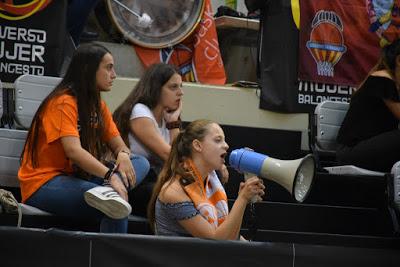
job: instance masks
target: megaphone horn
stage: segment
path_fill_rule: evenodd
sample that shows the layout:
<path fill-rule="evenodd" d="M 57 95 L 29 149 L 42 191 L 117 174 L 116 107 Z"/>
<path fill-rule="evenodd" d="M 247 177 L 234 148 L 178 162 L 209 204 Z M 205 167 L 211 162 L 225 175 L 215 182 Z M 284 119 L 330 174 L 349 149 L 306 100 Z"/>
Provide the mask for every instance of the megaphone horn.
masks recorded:
<path fill-rule="evenodd" d="M 297 202 L 303 202 L 307 197 L 311 187 L 315 171 L 315 160 L 311 154 L 306 155 L 304 158 L 293 160 L 281 160 L 273 158 L 263 154 L 258 153 L 248 149 L 242 148 L 240 149 L 236 149 L 232 151 L 229 157 L 229 162 L 230 166 L 243 173 L 252 173 L 263 178 L 274 181 L 281 185 L 293 195 Z"/>

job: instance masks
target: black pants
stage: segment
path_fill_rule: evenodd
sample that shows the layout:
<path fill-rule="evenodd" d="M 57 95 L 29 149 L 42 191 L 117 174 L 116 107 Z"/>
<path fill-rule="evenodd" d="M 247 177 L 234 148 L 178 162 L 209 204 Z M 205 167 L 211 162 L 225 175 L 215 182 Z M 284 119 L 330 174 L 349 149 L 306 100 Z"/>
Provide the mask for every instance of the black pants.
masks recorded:
<path fill-rule="evenodd" d="M 133 189 L 128 192 L 129 202 L 132 207 L 132 214 L 139 216 L 147 217 L 147 209 L 152 193 L 153 188 L 157 179 L 157 174 L 151 168 L 149 172 L 143 181 L 143 182 Z"/>
<path fill-rule="evenodd" d="M 353 147 L 339 146 L 336 156 L 340 164 L 345 165 L 355 165 L 355 166 L 371 170 L 385 172 L 390 172 L 393 165 L 400 160 L 400 130 L 395 130 L 381 134 L 360 142 Z"/>

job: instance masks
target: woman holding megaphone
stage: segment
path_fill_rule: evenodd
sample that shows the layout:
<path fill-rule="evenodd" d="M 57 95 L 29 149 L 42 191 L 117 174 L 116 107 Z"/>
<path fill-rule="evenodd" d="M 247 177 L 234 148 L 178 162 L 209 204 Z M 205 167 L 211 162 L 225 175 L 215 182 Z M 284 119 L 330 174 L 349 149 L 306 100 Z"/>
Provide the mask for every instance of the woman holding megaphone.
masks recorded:
<path fill-rule="evenodd" d="M 241 184 L 237 198 L 230 212 L 228 211 L 227 197 L 221 182 L 215 174 L 215 170 L 221 169 L 225 162 L 225 158 L 229 147 L 225 141 L 224 132 L 217 123 L 207 120 L 196 120 L 188 125 L 185 130 L 179 133 L 172 145 L 170 154 L 159 176 L 153 192 L 148 211 L 148 217 L 156 235 L 188 236 L 226 240 L 233 240 L 238 239 L 241 225 L 246 205 L 253 199 L 260 201 L 265 189 L 261 179 L 255 176 L 251 177 Z"/>

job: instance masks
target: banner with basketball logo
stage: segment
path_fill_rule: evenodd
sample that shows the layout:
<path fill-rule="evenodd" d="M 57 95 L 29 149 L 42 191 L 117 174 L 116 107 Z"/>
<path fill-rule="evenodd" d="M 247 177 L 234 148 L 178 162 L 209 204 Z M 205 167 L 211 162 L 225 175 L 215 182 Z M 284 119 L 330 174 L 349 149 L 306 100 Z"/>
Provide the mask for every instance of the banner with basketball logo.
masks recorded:
<path fill-rule="evenodd" d="M 23 74 L 29 74 L 55 76 L 59 75 L 63 58 L 64 43 L 66 34 L 66 15 L 65 15 L 67 0 L 61 0 L 54 1 L 50 0 L 6 0 L 0 2 L 0 79 L 3 83 L 10 84 L 14 82 L 17 77 Z"/>
<path fill-rule="evenodd" d="M 155 63 L 163 62 L 177 66 L 182 76 L 184 81 L 205 83 L 206 84 L 214 84 L 221 85 L 225 84 L 226 78 L 224 67 L 220 52 L 215 23 L 214 20 L 210 0 L 205 0 L 205 5 L 203 14 L 201 20 L 191 35 L 180 43 L 171 47 L 160 49 L 152 49 L 134 45 L 135 50 L 143 65 L 147 67 Z"/>
<path fill-rule="evenodd" d="M 382 18 L 386 15 L 386 22 L 390 21 L 390 16 L 381 12 L 390 11 L 391 0 L 379 1 L 353 0 L 300 0 L 300 7 L 301 16 L 300 23 L 299 58 L 299 80 L 328 84 L 358 87 L 378 61 L 380 56 L 380 39 L 377 33 L 382 31 L 383 27 L 378 31 L 373 32 L 371 24 L 372 20 L 371 15 L 376 19 Z M 372 15 L 375 6 L 376 14 Z M 384 11 L 383 6 L 388 6 Z"/>

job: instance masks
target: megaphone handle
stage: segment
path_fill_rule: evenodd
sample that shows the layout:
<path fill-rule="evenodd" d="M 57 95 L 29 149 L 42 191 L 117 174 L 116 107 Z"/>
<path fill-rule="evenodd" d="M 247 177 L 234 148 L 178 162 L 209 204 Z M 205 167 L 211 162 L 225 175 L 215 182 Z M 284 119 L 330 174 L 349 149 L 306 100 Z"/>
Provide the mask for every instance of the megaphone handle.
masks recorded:
<path fill-rule="evenodd" d="M 255 175 L 255 174 L 250 173 L 248 172 L 244 172 L 244 179 L 247 180 Z M 251 202 L 252 203 L 256 203 L 257 201 L 257 196 L 253 196 L 255 197 L 252 197 Z"/>
<path fill-rule="evenodd" d="M 256 214 L 255 207 L 254 203 L 257 202 L 257 196 L 253 196 L 250 202 L 250 208 L 249 210 L 250 214 L 250 218 L 248 219 L 249 233 L 249 241 L 251 241 L 255 238 L 257 230 L 257 218 Z M 254 174 L 246 172 L 244 172 L 244 179 L 246 180 L 254 176 Z"/>

